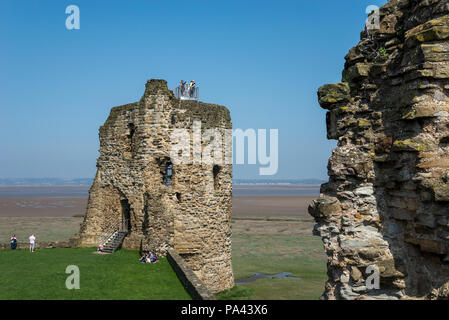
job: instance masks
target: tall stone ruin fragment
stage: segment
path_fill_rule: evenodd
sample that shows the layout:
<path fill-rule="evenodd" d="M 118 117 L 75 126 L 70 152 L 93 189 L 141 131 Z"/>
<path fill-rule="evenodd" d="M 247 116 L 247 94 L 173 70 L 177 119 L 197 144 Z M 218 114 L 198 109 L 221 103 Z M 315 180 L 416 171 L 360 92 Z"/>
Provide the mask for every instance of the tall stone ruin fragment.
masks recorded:
<path fill-rule="evenodd" d="M 380 9 L 380 29 L 362 31 L 360 43 L 347 53 L 342 83 L 322 86 L 318 91 L 319 103 L 327 112 L 326 118 L 328 139 L 338 139 L 338 146 L 334 149 L 328 165 L 329 182 L 322 185 L 320 198 L 311 203 L 309 211 L 317 223 L 314 232 L 322 237 L 328 258 L 328 276 L 323 299 L 368 299 L 449 298 L 449 0 L 392 0 Z M 380 282 L 377 290 L 372 279 L 379 270 Z"/>
<path fill-rule="evenodd" d="M 98 246 L 101 238 L 110 231 L 110 227 L 129 221 L 128 232 L 121 248 L 151 250 L 163 255 L 168 248 L 172 248 L 185 259 L 187 264 L 211 291 L 215 292 L 230 288 L 234 285 L 231 256 L 232 164 L 181 163 L 175 163 L 171 157 L 171 149 L 181 141 L 173 141 L 175 129 L 187 129 L 190 135 L 187 139 L 190 150 L 194 150 L 192 135 L 203 132 L 207 129 L 217 129 L 225 140 L 225 131 L 232 128 L 229 111 L 225 107 L 194 101 L 181 101 L 175 98 L 164 80 L 148 80 L 144 94 L 138 102 L 112 108 L 108 119 L 100 129 L 100 156 L 97 161 L 97 174 L 89 192 L 88 208 L 79 233 L 75 239 L 76 244 L 83 247 Z M 211 142 L 203 140 L 199 146 L 200 152 Z M 194 133 L 199 127 L 202 131 Z M 186 159 L 193 158 L 191 153 Z"/>

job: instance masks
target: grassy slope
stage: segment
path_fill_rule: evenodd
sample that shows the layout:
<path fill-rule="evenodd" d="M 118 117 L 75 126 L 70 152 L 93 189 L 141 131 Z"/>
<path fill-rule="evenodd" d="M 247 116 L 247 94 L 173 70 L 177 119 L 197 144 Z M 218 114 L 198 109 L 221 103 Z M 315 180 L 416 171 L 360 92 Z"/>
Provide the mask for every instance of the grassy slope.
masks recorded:
<path fill-rule="evenodd" d="M 230 291 L 219 294 L 219 299 L 318 299 L 324 290 L 324 284 L 327 278 L 326 273 L 326 258 L 323 251 L 323 245 L 320 238 L 310 235 L 314 223 L 309 218 L 295 221 L 264 221 L 236 220 L 233 225 L 233 266 L 235 279 L 247 278 L 255 272 L 269 274 L 276 274 L 284 272 L 291 272 L 293 276 L 301 277 L 304 279 L 263 279 L 250 283 L 238 285 Z"/>
<path fill-rule="evenodd" d="M 191 299 L 183 287 L 166 259 L 161 259 L 157 264 L 151 265 L 138 263 L 138 252 L 127 250 L 121 250 L 111 255 L 102 255 L 92 254 L 95 249 L 41 249 L 32 254 L 27 250 L 0 251 L 0 299 L 106 299 Z M 68 276 L 65 272 L 67 265 L 77 265 L 80 270 L 80 290 L 68 290 L 65 286 L 65 282 Z"/>

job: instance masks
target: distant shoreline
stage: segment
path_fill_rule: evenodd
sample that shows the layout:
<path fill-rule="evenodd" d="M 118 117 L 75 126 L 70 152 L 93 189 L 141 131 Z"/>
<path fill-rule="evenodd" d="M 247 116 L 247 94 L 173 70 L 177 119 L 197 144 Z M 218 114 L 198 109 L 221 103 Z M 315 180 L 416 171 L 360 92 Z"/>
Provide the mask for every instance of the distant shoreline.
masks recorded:
<path fill-rule="evenodd" d="M 233 184 L 233 187 L 238 187 L 242 186 L 251 187 L 251 186 L 256 187 L 283 187 L 302 188 L 314 188 L 319 187 L 322 185 L 320 184 Z"/>
<path fill-rule="evenodd" d="M 84 213 L 87 205 L 90 186 L 14 186 L 8 187 L 0 186 L 0 216 L 38 216 L 71 217 Z M 276 216 L 283 215 L 296 215 L 298 211 L 305 212 L 308 204 L 311 200 L 319 196 L 320 190 L 319 185 L 243 185 L 233 185 L 233 201 L 234 213 L 238 216 L 261 214 L 268 215 L 272 214 Z"/>
<path fill-rule="evenodd" d="M 37 189 L 37 188 L 41 189 L 48 188 L 48 189 L 53 188 L 58 188 L 71 189 L 69 188 L 76 189 L 81 189 L 90 188 L 90 185 L 83 185 L 75 186 L 69 185 L 71 186 L 51 185 L 38 186 L 34 185 L 13 185 L 9 186 L 0 186 L 0 191 L 3 189 Z"/>
<path fill-rule="evenodd" d="M 3 189 L 12 189 L 14 188 L 19 189 L 28 188 L 26 189 L 39 188 L 61 188 L 68 189 L 73 188 L 71 189 L 84 188 L 90 188 L 91 184 L 87 185 L 0 185 L 0 191 Z M 297 183 L 232 183 L 233 187 L 244 186 L 267 186 L 274 187 L 278 186 L 283 187 L 311 187 L 319 187 L 322 183 L 309 184 L 301 183 L 295 184 Z"/>
<path fill-rule="evenodd" d="M 90 178 L 64 179 L 56 178 L 25 178 L 21 179 L 17 178 L 0 178 L 0 188 L 19 187 L 46 187 L 50 188 L 57 187 L 71 187 L 75 188 L 80 187 L 88 187 L 92 185 L 94 179 Z M 309 186 L 319 185 L 327 181 L 321 179 L 317 179 L 311 178 L 313 179 L 233 179 L 233 185 L 278 185 Z"/>

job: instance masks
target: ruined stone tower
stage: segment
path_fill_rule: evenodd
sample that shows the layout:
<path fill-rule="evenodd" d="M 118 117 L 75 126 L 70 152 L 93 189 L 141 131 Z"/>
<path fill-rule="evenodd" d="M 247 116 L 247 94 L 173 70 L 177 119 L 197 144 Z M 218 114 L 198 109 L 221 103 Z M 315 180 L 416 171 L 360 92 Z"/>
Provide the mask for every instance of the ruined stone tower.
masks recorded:
<path fill-rule="evenodd" d="M 318 92 L 320 106 L 327 110 L 327 138 L 339 140 L 328 165 L 329 181 L 321 186 L 321 195 L 308 209 L 317 222 L 314 232 L 322 237 L 328 258 L 328 278 L 323 299 L 346 299 L 449 298 L 449 0 L 392 0 L 380 9 L 380 28 L 362 31 L 360 43 L 348 52 L 341 83 L 322 86 Z M 375 267 L 379 271 L 380 287 L 374 289 L 375 281 L 368 282 L 370 276 L 375 276 Z"/>
<path fill-rule="evenodd" d="M 163 255 L 167 248 L 174 248 L 209 289 L 215 292 L 230 288 L 234 285 L 231 261 L 231 229 L 230 225 L 232 204 L 232 164 L 176 163 L 171 157 L 172 148 L 180 141 L 173 141 L 175 129 L 187 129 L 190 135 L 185 138 L 191 150 L 195 150 L 192 137 L 195 122 L 201 131 L 213 128 L 223 133 L 227 129 L 231 129 L 230 114 L 225 107 L 194 101 L 181 101 L 175 98 L 164 80 L 148 80 L 145 92 L 140 101 L 112 108 L 109 118 L 100 129 L 100 156 L 97 162 L 97 173 L 89 193 L 88 208 L 77 239 L 78 245 L 85 247 L 98 246 L 102 238 L 118 225 L 130 221 L 126 227 L 129 231 L 123 243 L 122 248 L 151 250 Z M 200 150 L 210 141 L 201 141 Z M 186 154 L 187 159 L 192 159 L 193 154 Z"/>

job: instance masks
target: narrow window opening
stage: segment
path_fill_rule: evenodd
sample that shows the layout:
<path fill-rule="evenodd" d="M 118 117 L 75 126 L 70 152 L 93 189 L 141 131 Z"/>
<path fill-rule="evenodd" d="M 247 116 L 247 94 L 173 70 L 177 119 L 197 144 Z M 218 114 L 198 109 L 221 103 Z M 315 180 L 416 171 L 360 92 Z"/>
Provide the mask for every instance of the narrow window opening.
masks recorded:
<path fill-rule="evenodd" d="M 136 128 L 134 124 L 133 123 L 129 123 L 128 126 L 129 132 L 127 136 L 129 145 L 129 149 L 131 152 L 131 157 L 134 158 L 136 151 L 136 145 L 134 137 L 136 130 Z"/>
<path fill-rule="evenodd" d="M 121 230 L 124 231 L 131 232 L 130 214 L 131 208 L 130 210 L 130 205 L 127 199 L 123 200 L 121 200 L 122 221 L 122 223 Z"/>
<path fill-rule="evenodd" d="M 172 113 L 174 114 L 171 114 L 171 123 L 173 126 L 176 122 L 176 114 Z"/>
<path fill-rule="evenodd" d="M 181 193 L 177 192 L 176 195 L 176 199 L 177 197 L 178 202 L 181 202 Z"/>
<path fill-rule="evenodd" d="M 150 199 L 150 195 L 146 192 L 144 195 L 144 218 L 142 224 L 142 230 L 144 235 L 147 235 L 149 231 L 148 229 L 150 225 L 149 217 Z"/>
<path fill-rule="evenodd" d="M 213 168 L 214 187 L 215 191 L 219 186 L 219 174 L 221 170 L 221 167 L 217 165 L 214 165 Z"/>
<path fill-rule="evenodd" d="M 160 167 L 160 172 L 162 176 L 162 183 L 166 185 L 166 186 L 170 186 L 172 183 L 173 169 L 173 165 L 170 159 L 171 158 L 162 158 L 164 159 L 159 159 L 157 160 L 158 164 Z"/>
<path fill-rule="evenodd" d="M 129 131 L 128 138 L 131 139 L 132 139 L 135 133 L 135 125 L 133 123 L 129 123 L 128 125 Z"/>
<path fill-rule="evenodd" d="M 173 168 L 171 162 L 167 165 L 166 172 L 166 185 L 169 186 L 171 185 L 172 176 L 173 172 Z"/>

